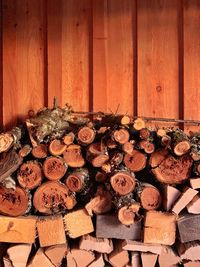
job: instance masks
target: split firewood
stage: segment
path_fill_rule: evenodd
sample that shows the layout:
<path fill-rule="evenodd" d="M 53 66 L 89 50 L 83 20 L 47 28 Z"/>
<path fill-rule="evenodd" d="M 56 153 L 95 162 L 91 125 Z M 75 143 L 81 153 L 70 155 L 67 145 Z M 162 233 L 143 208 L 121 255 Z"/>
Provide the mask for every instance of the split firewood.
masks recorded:
<path fill-rule="evenodd" d="M 159 208 L 162 202 L 162 200 L 161 195 L 158 189 L 150 184 L 146 183 L 140 183 L 138 188 L 137 189 L 137 193 L 140 199 L 141 205 L 145 210 L 155 210 Z"/>
<path fill-rule="evenodd" d="M 109 160 L 109 157 L 106 149 L 102 144 L 101 142 L 97 143 L 93 143 L 88 147 L 87 152 L 87 156 L 86 156 L 88 161 L 94 166 L 92 167 L 100 167 Z"/>
<path fill-rule="evenodd" d="M 49 153 L 50 151 L 51 155 L 56 156 L 61 156 L 59 155 L 63 154 L 67 147 L 66 144 L 64 144 L 61 140 L 57 139 L 55 139 L 51 141 L 49 145 Z"/>
<path fill-rule="evenodd" d="M 90 264 L 95 260 L 95 256 L 93 252 L 85 250 L 82 250 L 77 248 L 73 248 L 68 252 L 67 257 L 67 266 L 74 267 L 86 267 Z"/>
<path fill-rule="evenodd" d="M 129 133 L 127 129 L 121 128 L 122 129 L 115 130 L 113 133 L 113 139 L 118 143 L 122 145 L 123 145 L 129 141 L 130 134 Z"/>
<path fill-rule="evenodd" d="M 160 255 L 162 252 L 164 246 L 159 244 L 150 244 L 139 242 L 140 241 L 125 240 L 122 244 L 123 249 L 125 250 L 137 252 L 149 252 L 151 253 Z"/>
<path fill-rule="evenodd" d="M 184 155 L 178 158 L 174 158 L 173 156 L 169 154 L 167 150 L 159 150 L 154 152 L 151 156 L 150 161 L 150 166 L 151 164 L 153 174 L 154 174 L 158 181 L 168 184 L 178 184 L 182 183 L 189 178 L 193 161 L 192 162 L 192 158 L 188 155 Z"/>
<path fill-rule="evenodd" d="M 26 217 L 18 217 L 16 218 L 4 216 L 0 216 L 0 242 L 22 243 L 30 243 L 30 244 L 35 242 L 36 234 L 36 223 L 37 217 L 30 216 Z"/>
<path fill-rule="evenodd" d="M 147 211 L 146 214 L 144 224 L 144 242 L 147 243 L 153 243 L 157 244 L 170 245 L 174 244 L 176 236 L 176 216 L 170 213 L 164 213 L 156 211 Z"/>
<path fill-rule="evenodd" d="M 134 124 L 133 125 L 134 129 L 139 131 L 144 128 L 145 128 L 145 123 L 143 119 L 139 118 L 138 117 L 135 121 L 134 119 Z"/>
<path fill-rule="evenodd" d="M 146 154 L 144 154 L 137 150 L 133 150 L 131 154 L 126 154 L 124 158 L 124 162 L 127 168 L 134 172 L 137 172 L 142 170 L 146 167 L 146 163 L 147 159 L 145 155 Z"/>
<path fill-rule="evenodd" d="M 28 145 L 25 145 L 19 150 L 18 155 L 23 158 L 27 156 L 31 153 L 32 149 L 32 147 L 31 146 L 27 144 Z"/>
<path fill-rule="evenodd" d="M 145 267 L 154 267 L 156 263 L 158 256 L 158 255 L 146 252 L 142 252 L 141 254 L 142 266 Z"/>
<path fill-rule="evenodd" d="M 58 244 L 60 245 L 56 245 L 48 247 L 44 249 L 44 252 L 48 259 L 52 262 L 55 267 L 60 267 L 62 262 L 62 261 L 67 254 L 68 248 L 67 244 Z"/>
<path fill-rule="evenodd" d="M 0 153 L 8 151 L 15 143 L 19 142 L 19 141 L 21 138 L 21 129 L 17 127 L 14 127 L 12 130 L 5 133 L 1 133 L 0 136 Z"/>
<path fill-rule="evenodd" d="M 155 145 L 151 142 L 147 140 L 142 140 L 141 142 L 140 140 L 139 147 L 144 150 L 144 152 L 148 154 L 152 154 L 155 150 Z"/>
<path fill-rule="evenodd" d="M 188 213 L 196 214 L 200 214 L 200 196 L 198 195 L 196 195 L 192 200 L 192 202 L 191 200 L 187 206 L 187 209 Z"/>
<path fill-rule="evenodd" d="M 114 242 L 114 249 L 108 256 L 109 263 L 114 267 L 122 267 L 127 266 L 125 265 L 129 263 L 129 259 L 128 252 L 124 250 L 123 251 L 122 245 L 122 241 L 117 240 L 117 241 Z"/>
<path fill-rule="evenodd" d="M 42 213 L 51 214 L 56 213 L 54 212 L 62 211 L 67 209 L 69 210 L 73 208 L 76 204 L 76 200 L 73 194 L 69 194 L 69 190 L 65 185 L 60 183 L 61 182 L 54 181 L 51 181 L 44 183 L 39 187 L 37 189 L 34 194 L 33 199 L 33 204 L 36 210 L 37 210 Z"/>
<path fill-rule="evenodd" d="M 101 253 L 106 253 L 108 254 L 112 252 L 113 250 L 113 243 L 111 239 L 101 238 L 97 238 L 90 235 L 85 235 L 81 237 L 79 245 L 79 248 L 84 250 L 88 250 L 95 251 Z"/>
<path fill-rule="evenodd" d="M 64 220 L 66 228 L 66 231 L 70 238 L 76 238 L 90 233 L 94 231 L 93 223 L 92 222 L 91 217 L 90 217 L 85 209 L 80 209 L 69 213 L 64 216 Z"/>
<path fill-rule="evenodd" d="M 35 188 L 39 185 L 41 184 L 43 177 L 42 169 L 40 164 L 36 161 L 30 161 L 23 163 L 20 167 L 20 168 L 18 172 L 17 178 L 20 185 L 22 187 L 30 190 Z"/>
<path fill-rule="evenodd" d="M 94 141 L 95 137 L 96 134 L 94 130 L 86 126 L 84 127 L 83 127 L 78 131 L 78 135 L 77 136 L 78 140 L 81 144 L 86 145 L 90 144 Z"/>
<path fill-rule="evenodd" d="M 112 238 L 123 239 L 140 240 L 141 238 L 141 220 L 139 220 L 133 224 L 132 224 L 128 227 L 120 223 L 120 222 L 115 214 L 106 214 L 104 215 L 97 215 L 96 218 L 96 237 L 101 238 Z"/>
<path fill-rule="evenodd" d="M 200 260 L 200 241 L 192 241 L 194 242 L 180 243 L 177 246 L 177 247 L 179 255 L 180 256 L 182 260 L 187 260 L 196 261 Z"/>
<path fill-rule="evenodd" d="M 136 185 L 136 181 L 133 175 L 133 174 L 130 173 L 126 171 L 117 171 L 112 177 L 111 175 L 110 182 L 112 187 L 114 191 L 120 195 L 126 195 L 130 193 L 134 190 Z"/>
<path fill-rule="evenodd" d="M 32 245 L 30 244 L 17 244 L 19 245 L 15 245 L 8 248 L 7 253 L 11 261 L 13 266 L 16 267 L 25 267 L 27 266 L 27 262 L 30 254 Z"/>
<path fill-rule="evenodd" d="M 85 208 L 90 216 L 92 216 L 94 211 L 95 214 L 102 214 L 107 212 L 110 211 L 113 205 L 112 204 L 112 196 L 110 192 L 105 190 L 104 189 L 102 186 L 99 186 L 97 189 L 97 191 L 95 197 L 90 200 L 85 206 Z"/>
<path fill-rule="evenodd" d="M 162 249 L 161 253 L 158 258 L 159 266 L 161 267 L 165 267 L 176 266 L 181 262 L 181 258 L 177 255 L 171 247 L 167 246 L 166 246 Z"/>
<path fill-rule="evenodd" d="M 133 143 L 129 141 L 130 142 L 125 142 L 127 143 L 123 144 L 122 149 L 124 152 L 130 155 L 131 155 L 134 149 L 134 143 Z"/>
<path fill-rule="evenodd" d="M 8 267 L 13 267 L 11 260 L 7 257 L 3 257 L 3 265 L 1 266 Z"/>
<path fill-rule="evenodd" d="M 190 178 L 190 184 L 193 189 L 200 189 L 200 177 L 195 177 L 197 178 Z"/>
<path fill-rule="evenodd" d="M 78 168 L 80 169 L 75 169 L 73 172 L 68 175 L 65 181 L 65 183 L 70 190 L 70 191 L 75 192 L 79 192 L 83 190 L 88 185 L 89 179 L 89 173 L 87 169 L 85 168 Z"/>
<path fill-rule="evenodd" d="M 67 166 L 62 158 L 55 157 L 51 156 L 53 157 L 48 157 L 45 161 L 43 165 L 43 170 L 45 177 L 49 179 L 50 180 L 58 180 L 62 178 L 65 174 L 67 170 Z"/>
<path fill-rule="evenodd" d="M 27 266 L 28 267 L 36 267 L 40 266 L 45 267 L 55 267 L 51 261 L 50 261 L 46 255 L 45 256 L 44 250 L 43 248 L 39 248 L 36 253 L 33 257 L 30 262 Z"/>
<path fill-rule="evenodd" d="M 40 245 L 42 247 L 51 246 L 53 245 L 66 244 L 66 238 L 63 220 L 62 216 L 58 216 L 53 215 L 55 216 L 48 216 L 39 217 L 37 221 L 37 228 Z"/>
<path fill-rule="evenodd" d="M 83 167 L 85 163 L 85 159 L 83 157 L 81 152 L 81 148 L 80 145 L 79 145 L 72 144 L 67 147 L 65 152 L 63 153 L 64 159 L 68 166 L 71 167 L 77 168 L 79 167 Z"/>
<path fill-rule="evenodd" d="M 45 144 L 40 144 L 38 145 L 34 147 L 33 146 L 32 153 L 32 154 L 35 158 L 42 159 L 47 157 L 48 153 L 47 145 Z"/>
<path fill-rule="evenodd" d="M 95 260 L 89 265 L 87 266 L 90 267 L 105 267 L 105 264 L 104 259 L 102 254 L 96 254 L 95 256 Z"/>
<path fill-rule="evenodd" d="M 177 222 L 177 224 L 179 232 L 180 239 L 182 243 L 198 240 L 200 240 L 200 215 L 196 215 L 186 214 L 187 215 L 180 216 Z"/>
<path fill-rule="evenodd" d="M 173 205 L 172 212 L 173 212 L 177 214 L 179 214 L 190 202 L 194 197 L 194 196 L 198 194 L 198 191 L 193 189 L 189 188 L 186 187 L 184 191 L 178 199 L 174 206 Z"/>
<path fill-rule="evenodd" d="M 174 132 L 173 131 L 172 137 L 173 145 L 173 149 L 174 153 L 178 156 L 181 156 L 189 152 L 191 147 L 191 145 L 188 137 L 184 132 L 179 129 Z"/>
<path fill-rule="evenodd" d="M 71 132 L 67 134 L 63 137 L 63 143 L 68 146 L 72 144 L 73 144 L 75 138 L 75 134 L 72 132 Z"/>
<path fill-rule="evenodd" d="M 13 216 L 17 216 L 24 215 L 28 209 L 29 207 L 29 197 L 27 192 L 23 189 L 17 186 L 15 189 L 16 190 L 10 189 L 8 189 L 4 187 L 0 186 L 0 213 L 4 215 Z"/>
<path fill-rule="evenodd" d="M 199 267 L 200 265 L 200 261 L 191 261 L 187 262 L 183 264 L 184 266 L 185 267 Z"/>
<path fill-rule="evenodd" d="M 131 266 L 134 267 L 141 267 L 140 260 L 140 254 L 136 251 L 131 251 L 130 256 L 131 254 Z"/>
<path fill-rule="evenodd" d="M 172 186 L 168 185 L 164 185 L 163 188 L 163 206 L 165 210 L 166 211 L 172 210 L 171 209 L 172 207 L 181 194 L 181 192 L 176 188 Z"/>

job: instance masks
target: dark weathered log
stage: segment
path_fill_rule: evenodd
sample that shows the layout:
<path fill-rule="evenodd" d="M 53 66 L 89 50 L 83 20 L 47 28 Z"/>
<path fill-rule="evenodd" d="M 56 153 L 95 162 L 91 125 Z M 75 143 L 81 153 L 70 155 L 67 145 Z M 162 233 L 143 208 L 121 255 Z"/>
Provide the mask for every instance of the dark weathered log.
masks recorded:
<path fill-rule="evenodd" d="M 122 129 L 115 130 L 113 133 L 113 139 L 120 144 L 122 144 L 122 145 L 129 141 L 130 134 L 129 133 L 127 129 L 126 129 L 120 128 Z"/>
<path fill-rule="evenodd" d="M 90 144 L 94 141 L 95 137 L 95 133 L 96 134 L 94 130 L 86 126 L 82 128 L 78 131 L 78 137 L 77 137 L 79 142 L 84 145 L 86 145 Z"/>
<path fill-rule="evenodd" d="M 55 139 L 51 141 L 49 145 L 49 152 L 54 156 L 58 156 L 62 154 L 63 154 L 67 147 L 66 144 L 64 144 L 61 140 L 57 139 Z"/>
<path fill-rule="evenodd" d="M 75 167 L 73 168 L 83 167 L 85 163 L 85 159 L 83 157 L 81 151 L 81 147 L 78 145 L 77 145 L 71 144 L 73 145 L 69 145 L 66 150 L 63 154 L 65 161 L 69 167 Z"/>
<path fill-rule="evenodd" d="M 50 180 L 58 180 L 62 178 L 65 174 L 67 169 L 67 166 L 62 158 L 54 157 L 53 156 L 46 159 L 43 165 L 43 170 L 45 177 L 49 179 Z"/>
<path fill-rule="evenodd" d="M 42 169 L 40 164 L 36 161 L 30 161 L 26 162 L 21 165 L 19 170 L 17 176 L 18 181 L 21 186 L 22 187 L 26 189 L 30 189 L 30 190 L 35 188 L 39 185 L 41 184 L 43 177 Z"/>
<path fill-rule="evenodd" d="M 48 153 L 47 145 L 45 144 L 40 144 L 38 145 L 34 147 L 33 146 L 32 153 L 32 154 L 35 158 L 42 159 L 47 157 Z"/>
<path fill-rule="evenodd" d="M 36 210 L 37 210 L 42 213 L 49 214 L 51 214 L 68 209 L 69 210 L 73 208 L 76 204 L 76 200 L 74 196 L 74 195 L 69 194 L 69 190 L 65 185 L 55 181 L 48 181 L 50 182 L 43 183 L 35 192 L 33 198 L 33 204 Z"/>
<path fill-rule="evenodd" d="M 134 172 L 136 172 L 140 171 L 146 167 L 146 160 L 147 160 L 145 155 L 139 151 L 137 150 L 133 150 L 131 154 L 126 154 L 124 158 L 124 162 L 127 168 Z"/>
<path fill-rule="evenodd" d="M 135 188 L 136 182 L 134 176 L 129 173 L 130 172 L 122 171 L 117 171 L 112 177 L 111 175 L 110 181 L 111 185 L 115 192 L 119 194 L 120 195 L 126 195 L 132 192 Z"/>
<path fill-rule="evenodd" d="M 29 198 L 27 192 L 23 189 L 17 186 L 15 190 L 11 189 L 6 189 L 6 188 L 1 186 L 0 189 L 0 213 L 4 215 L 13 216 L 17 216 L 25 214 L 28 209 L 29 205 Z"/>
<path fill-rule="evenodd" d="M 89 173 L 87 169 L 85 168 L 80 168 L 75 170 L 66 177 L 65 183 L 69 189 L 73 192 L 79 192 L 83 190 L 87 185 L 89 181 Z"/>

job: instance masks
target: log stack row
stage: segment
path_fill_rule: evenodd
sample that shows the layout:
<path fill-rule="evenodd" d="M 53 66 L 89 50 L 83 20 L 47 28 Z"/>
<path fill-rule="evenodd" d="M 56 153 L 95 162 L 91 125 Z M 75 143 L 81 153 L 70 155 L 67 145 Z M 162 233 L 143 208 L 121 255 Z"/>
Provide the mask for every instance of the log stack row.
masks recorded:
<path fill-rule="evenodd" d="M 195 266 L 200 262 L 198 241 L 200 237 L 200 198 L 199 194 L 200 184 L 200 133 L 192 133 L 188 136 L 179 128 L 165 128 L 153 129 L 147 126 L 142 118 L 134 119 L 128 116 L 110 115 L 99 113 L 94 116 L 84 116 L 75 112 L 67 105 L 64 109 L 54 105 L 53 109 L 45 108 L 29 118 L 25 123 L 7 132 L 0 134 L 0 196 L 0 242 L 23 243 L 26 257 L 23 264 L 14 263 L 13 254 L 18 260 L 17 247 L 13 245 L 6 250 L 7 256 L 4 255 L 4 266 L 13 266 L 35 266 L 42 261 L 47 262 L 45 266 L 60 266 L 68 261 L 68 266 L 157 266 L 178 266 L 181 262 L 187 266 Z M 59 264 L 55 265 L 50 259 L 48 253 L 56 256 L 62 254 Z M 34 249 L 30 244 L 36 243 Z"/>

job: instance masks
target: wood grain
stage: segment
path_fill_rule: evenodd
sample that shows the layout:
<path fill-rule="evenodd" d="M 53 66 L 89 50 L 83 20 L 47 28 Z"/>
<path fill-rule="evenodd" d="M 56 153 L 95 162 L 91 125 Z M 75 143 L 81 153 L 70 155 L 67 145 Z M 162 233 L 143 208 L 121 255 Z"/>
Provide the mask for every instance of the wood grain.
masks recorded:
<path fill-rule="evenodd" d="M 133 33 L 133 17 L 135 6 L 135 1 L 125 0 L 103 0 L 105 1 L 98 0 L 94 1 L 93 12 L 93 59 L 94 63 L 93 74 L 93 95 L 94 111 L 108 111 L 126 113 L 133 114 L 133 91 L 134 77 L 133 59 L 136 55 L 134 54 Z"/>
<path fill-rule="evenodd" d="M 38 0 L 36 5 L 35 1 L 22 0 L 18 1 L 10 0 L 3 0 L 3 104 L 3 123 L 6 125 L 14 124 L 19 119 L 25 118 L 24 117 L 30 109 L 36 110 L 40 108 L 44 105 L 44 100 L 46 96 L 44 94 L 44 50 L 44 1 Z"/>

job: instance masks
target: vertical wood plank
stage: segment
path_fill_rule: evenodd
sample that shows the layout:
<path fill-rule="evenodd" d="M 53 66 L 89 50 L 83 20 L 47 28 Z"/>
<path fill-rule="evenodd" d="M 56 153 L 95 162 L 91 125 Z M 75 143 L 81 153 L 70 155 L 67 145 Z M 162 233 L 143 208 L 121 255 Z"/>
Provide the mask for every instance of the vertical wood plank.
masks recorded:
<path fill-rule="evenodd" d="M 40 0 L 36 1 L 20 0 L 15 1 L 13 0 L 3 0 L 3 104 L 3 120 L 5 125 L 15 124 L 18 119 L 24 118 L 30 109 L 36 110 L 40 108 L 44 105 L 44 35 L 44 1 Z"/>
<path fill-rule="evenodd" d="M 134 25 L 133 24 L 133 14 L 135 14 L 135 7 L 136 9 L 135 1 L 127 0 L 95 0 L 93 7 L 93 49 L 94 71 L 93 76 L 94 80 L 93 87 L 94 89 L 93 94 L 94 98 L 93 102 L 95 111 L 115 112 L 118 107 L 118 112 L 132 114 L 133 112 L 134 92 L 133 94 L 134 74 L 135 71 L 133 63 L 135 55 L 134 53 L 133 34 Z"/>
<path fill-rule="evenodd" d="M 179 90 L 178 47 L 178 0 L 140 0 L 138 3 L 138 114 L 142 116 L 165 117 L 178 118 L 179 114 Z"/>
<path fill-rule="evenodd" d="M 185 0 L 184 3 L 184 118 L 189 119 L 200 120 L 200 78 L 199 80 L 200 74 L 200 36 L 199 32 L 200 28 L 200 1 L 196 0 Z M 197 127 L 190 127 L 186 125 L 185 130 L 190 130 L 194 131 L 199 130 L 199 126 Z"/>
<path fill-rule="evenodd" d="M 51 103 L 54 96 L 58 96 L 62 105 L 69 103 L 76 110 L 80 110 L 87 111 L 89 108 L 89 44 L 90 24 L 89 26 L 90 18 L 90 0 L 64 0 L 62 1 L 58 1 L 58 5 L 55 9 L 55 1 L 50 1 L 51 4 L 49 9 L 48 28 L 48 55 L 49 69 L 48 74 L 49 80 L 48 85 L 49 83 L 49 102 Z"/>

